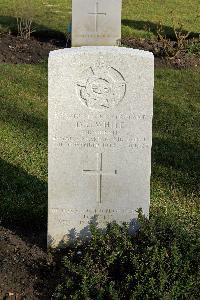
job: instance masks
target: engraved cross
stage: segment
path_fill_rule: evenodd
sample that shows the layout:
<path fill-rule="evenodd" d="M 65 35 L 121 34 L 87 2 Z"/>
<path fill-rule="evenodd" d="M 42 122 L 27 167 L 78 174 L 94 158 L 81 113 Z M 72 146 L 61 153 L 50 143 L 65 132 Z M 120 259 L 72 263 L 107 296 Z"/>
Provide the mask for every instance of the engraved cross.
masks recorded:
<path fill-rule="evenodd" d="M 97 178 L 97 201 L 98 203 L 102 203 L 102 177 L 105 176 L 112 176 L 117 174 L 117 170 L 114 170 L 114 173 L 104 173 L 103 170 L 103 154 L 101 153 L 97 153 L 97 166 L 96 170 L 83 170 L 83 174 L 92 176 L 96 176 Z"/>
<path fill-rule="evenodd" d="M 106 13 L 100 12 L 99 11 L 99 3 L 97 0 L 95 7 L 95 12 L 91 13 L 87 13 L 90 15 L 93 15 L 95 18 L 95 32 L 98 32 L 98 17 L 101 16 L 106 16 Z"/>

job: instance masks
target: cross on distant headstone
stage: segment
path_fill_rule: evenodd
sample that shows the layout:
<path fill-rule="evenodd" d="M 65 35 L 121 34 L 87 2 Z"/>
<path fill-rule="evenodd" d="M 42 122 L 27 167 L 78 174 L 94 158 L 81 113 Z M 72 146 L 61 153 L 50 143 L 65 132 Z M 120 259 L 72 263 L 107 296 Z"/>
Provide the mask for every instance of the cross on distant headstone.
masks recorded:
<path fill-rule="evenodd" d="M 49 94 L 49 117 L 48 192 L 48 244 L 54 247 L 72 243 L 77 238 L 84 240 L 89 238 L 91 233 L 89 224 L 95 218 L 98 224 L 98 228 L 105 229 L 108 223 L 115 221 L 118 225 L 126 222 L 129 226 L 129 232 L 133 233 L 136 228 L 137 209 L 141 208 L 143 213 L 148 217 L 149 213 L 150 191 L 152 129 L 154 66 L 153 54 L 146 51 L 120 47 L 112 47 L 117 45 L 121 37 L 121 8 L 122 0 L 72 0 L 72 49 L 62 49 L 50 52 L 49 61 Z"/>
<path fill-rule="evenodd" d="M 115 46 L 119 45 L 121 38 L 121 14 L 122 0 L 72 0 L 72 47 L 85 46 Z"/>
<path fill-rule="evenodd" d="M 103 154 L 101 153 L 97 153 L 97 166 L 96 170 L 92 169 L 93 170 L 83 170 L 83 172 L 84 174 L 93 176 L 97 176 L 97 202 L 102 203 L 102 177 L 105 176 L 112 176 L 117 174 L 117 170 L 114 171 L 114 173 L 104 173 L 103 170 Z"/>
<path fill-rule="evenodd" d="M 99 11 L 99 3 L 97 0 L 95 7 L 95 12 L 91 13 L 87 13 L 90 15 L 94 16 L 95 18 L 95 31 L 98 32 L 98 17 L 101 16 L 106 16 L 106 13 L 100 12 Z"/>

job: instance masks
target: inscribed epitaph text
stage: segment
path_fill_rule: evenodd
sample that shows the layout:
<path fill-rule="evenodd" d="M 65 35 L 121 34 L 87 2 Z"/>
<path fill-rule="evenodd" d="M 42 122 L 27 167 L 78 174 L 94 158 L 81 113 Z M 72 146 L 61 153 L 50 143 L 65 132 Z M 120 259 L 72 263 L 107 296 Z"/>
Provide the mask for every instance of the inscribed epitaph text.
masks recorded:
<path fill-rule="evenodd" d="M 83 238 L 88 236 L 90 222 L 95 220 L 100 228 L 105 228 L 106 224 L 115 220 L 119 224 L 127 222 L 132 229 L 137 216 L 136 209 L 141 208 L 148 217 L 150 193 L 151 155 L 152 132 L 154 65 L 153 55 L 148 52 L 124 48 L 110 47 L 82 47 L 54 51 L 50 53 L 49 62 L 49 218 L 48 231 L 49 243 L 53 246 L 59 245 L 63 241 L 68 241 L 78 236 Z"/>

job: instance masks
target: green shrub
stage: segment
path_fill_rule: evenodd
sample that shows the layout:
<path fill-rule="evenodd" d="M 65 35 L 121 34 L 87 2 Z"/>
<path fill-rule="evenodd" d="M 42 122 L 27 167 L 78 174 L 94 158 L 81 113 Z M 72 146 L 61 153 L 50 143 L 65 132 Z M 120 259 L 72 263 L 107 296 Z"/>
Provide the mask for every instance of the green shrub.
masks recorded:
<path fill-rule="evenodd" d="M 187 52 L 192 54 L 199 55 L 200 55 L 200 38 L 199 36 L 199 40 L 192 40 L 192 42 L 188 45 Z"/>
<path fill-rule="evenodd" d="M 179 220 L 160 212 L 157 216 L 148 221 L 139 212 L 139 217 L 140 229 L 134 237 L 129 236 L 127 225 L 119 226 L 115 223 L 108 225 L 106 232 L 104 235 L 95 227 L 91 225 L 92 237 L 91 242 L 79 244 L 77 243 L 73 249 L 66 249 L 63 261 L 62 282 L 57 288 L 53 298 L 58 299 L 132 299 L 199 299 L 200 273 L 198 268 L 200 261 L 200 231 L 198 226 L 190 227 L 182 224 Z"/>

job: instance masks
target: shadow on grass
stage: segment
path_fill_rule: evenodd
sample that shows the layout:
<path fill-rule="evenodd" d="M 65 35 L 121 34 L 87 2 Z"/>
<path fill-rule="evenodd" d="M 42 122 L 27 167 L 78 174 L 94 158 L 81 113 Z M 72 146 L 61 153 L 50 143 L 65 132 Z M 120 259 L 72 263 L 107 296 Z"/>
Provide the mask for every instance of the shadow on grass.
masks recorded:
<path fill-rule="evenodd" d="M 54 44 L 57 46 L 65 46 L 65 43 L 66 37 L 64 33 L 60 31 L 52 29 L 46 26 L 33 22 L 32 27 L 34 30 L 33 34 L 31 35 L 43 42 L 53 42 L 52 39 L 60 40 L 60 42 L 56 41 L 54 41 Z M 13 34 L 17 35 L 17 21 L 15 17 L 9 16 L 0 16 L 0 25 L 3 29 L 8 31 L 10 30 Z"/>
<path fill-rule="evenodd" d="M 185 196 L 190 195 L 194 195 L 198 196 L 199 190 L 198 185 L 200 177 L 198 160 L 197 156 L 200 150 L 197 146 L 190 145 L 185 143 L 179 139 L 177 140 L 161 138 L 153 138 L 152 159 L 153 166 L 152 171 L 152 175 L 154 180 L 161 180 L 171 187 L 180 190 Z"/>
<path fill-rule="evenodd" d="M 188 103 L 169 103 L 160 99 L 159 97 L 155 96 L 154 101 L 153 137 L 152 158 L 153 167 L 152 170 L 153 179 L 160 180 L 165 183 L 170 187 L 180 190 L 184 195 L 197 196 L 198 198 L 199 192 L 200 168 L 199 158 L 200 148 L 198 142 L 198 112 L 191 109 Z M 186 88 L 183 92 L 184 93 L 188 92 Z"/>
<path fill-rule="evenodd" d="M 7 123 L 15 125 L 13 126 L 21 127 L 23 131 L 25 130 L 29 130 L 34 131 L 34 132 L 38 137 L 38 135 L 44 139 L 47 140 L 48 128 L 47 118 L 36 117 L 34 112 L 26 112 L 21 110 L 18 107 L 14 106 L 14 102 L 11 106 L 8 102 L 4 102 L 1 107 L 1 121 Z"/>
<path fill-rule="evenodd" d="M 47 209 L 47 183 L 40 180 L 35 176 L 30 175 L 22 169 L 20 167 L 14 166 L 1 159 L 0 160 L 0 168 L 1 172 L 0 183 L 0 215 L 1 225 L 14 231 L 29 242 L 44 247 L 46 246 Z"/>
<path fill-rule="evenodd" d="M 2 28 L 10 30 L 14 32 L 15 31 L 17 31 L 17 22 L 16 18 L 15 18 L 11 16 L 0 16 L 0 24 Z"/>
<path fill-rule="evenodd" d="M 32 35 L 44 42 L 47 42 L 53 39 L 58 39 L 62 41 L 66 41 L 66 37 L 64 33 L 62 32 L 34 22 L 32 27 L 36 30 L 35 31 Z M 150 21 L 136 20 L 122 19 L 122 25 L 127 26 L 133 29 L 141 30 L 153 33 L 155 35 L 157 35 L 157 29 L 159 22 L 158 23 L 154 23 Z M 0 16 L 0 24 L 2 28 L 10 30 L 12 33 L 17 34 L 17 22 L 15 17 L 9 16 Z M 163 30 L 165 35 L 173 40 L 175 40 L 176 39 L 173 28 L 169 26 L 163 25 Z M 189 38 L 197 38 L 199 37 L 199 33 L 197 32 L 191 32 L 189 36 Z M 188 32 L 183 30 L 183 33 L 185 34 Z"/>
<path fill-rule="evenodd" d="M 123 19 L 122 21 L 122 25 L 127 26 L 133 29 L 148 31 L 154 34 L 155 35 L 157 35 L 157 30 L 159 23 L 154 23 L 149 21 L 135 20 L 131 20 Z M 163 28 L 164 34 L 169 38 L 173 40 L 177 39 L 176 38 L 175 36 L 174 29 L 173 28 L 169 26 L 164 25 L 162 26 Z M 189 38 L 197 38 L 199 37 L 199 33 L 195 32 L 191 32 L 189 36 Z M 183 30 L 183 33 L 185 34 L 188 32 Z"/>

